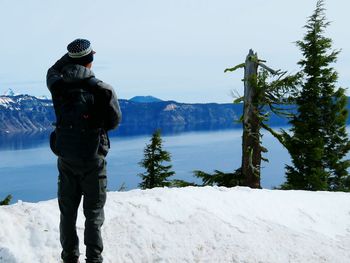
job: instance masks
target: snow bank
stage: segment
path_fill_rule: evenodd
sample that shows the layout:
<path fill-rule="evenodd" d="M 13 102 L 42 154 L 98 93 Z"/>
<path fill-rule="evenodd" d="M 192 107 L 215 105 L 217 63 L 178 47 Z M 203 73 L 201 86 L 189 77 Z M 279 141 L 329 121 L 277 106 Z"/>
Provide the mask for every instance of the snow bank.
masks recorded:
<path fill-rule="evenodd" d="M 255 190 L 239 187 L 235 188 L 207 187 L 202 188 L 188 187 L 189 188 L 171 189 L 135 190 L 127 192 L 109 192 L 106 207 L 106 220 L 103 229 L 103 235 L 105 246 L 104 254 L 105 262 L 116 263 L 139 262 L 253 262 L 261 263 L 298 262 L 334 262 L 341 263 L 350 262 L 350 194 L 344 193 L 264 190 Z M 17 204 L 0 208 L 0 262 L 12 263 L 59 262 L 60 247 L 59 242 L 58 225 L 59 213 L 56 199 L 44 202 L 34 203 L 17 202 Z M 84 220 L 80 209 L 77 225 L 80 238 L 82 241 Z M 81 243 L 81 252 L 84 253 L 84 247 Z"/>

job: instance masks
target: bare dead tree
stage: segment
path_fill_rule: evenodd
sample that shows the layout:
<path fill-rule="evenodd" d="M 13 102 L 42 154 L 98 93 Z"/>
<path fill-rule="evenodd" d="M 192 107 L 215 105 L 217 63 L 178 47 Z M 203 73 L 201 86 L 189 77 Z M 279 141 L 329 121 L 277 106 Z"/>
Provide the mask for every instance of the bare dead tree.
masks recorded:
<path fill-rule="evenodd" d="M 244 67 L 244 96 L 234 102 L 243 102 L 243 115 L 241 120 L 243 125 L 242 148 L 242 163 L 241 170 L 244 180 L 243 184 L 253 188 L 261 188 L 260 179 L 261 161 L 266 159 L 262 158 L 262 152 L 267 152 L 267 149 L 262 146 L 260 129 L 265 128 L 275 136 L 282 144 L 283 142 L 280 135 L 272 130 L 265 122 L 268 118 L 269 113 L 264 110 L 268 106 L 274 112 L 278 114 L 283 113 L 276 105 L 288 103 L 288 96 L 295 87 L 299 76 L 287 77 L 283 78 L 286 72 L 276 71 L 264 64 L 266 61 L 258 59 L 257 53 L 251 49 L 246 57 L 246 61 L 232 68 L 226 69 L 225 72 L 231 72 Z M 267 84 L 267 78 L 270 75 L 279 77 L 274 81 Z M 261 72 L 258 73 L 258 67 L 262 67 Z"/>

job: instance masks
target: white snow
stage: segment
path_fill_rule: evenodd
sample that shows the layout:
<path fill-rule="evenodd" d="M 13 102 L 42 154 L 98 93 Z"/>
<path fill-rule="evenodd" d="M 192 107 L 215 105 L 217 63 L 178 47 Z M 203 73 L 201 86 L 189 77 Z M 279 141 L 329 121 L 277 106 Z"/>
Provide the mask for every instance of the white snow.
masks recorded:
<path fill-rule="evenodd" d="M 10 88 L 8 89 L 4 92 L 4 96 L 14 96 L 17 94 Z"/>
<path fill-rule="evenodd" d="M 14 100 L 10 98 L 5 96 L 0 96 L 0 106 L 2 106 L 6 108 L 10 108 L 13 103 L 16 103 L 13 101 Z"/>
<path fill-rule="evenodd" d="M 48 100 L 52 99 L 48 96 L 46 95 L 43 95 L 35 97 L 40 100 Z"/>
<path fill-rule="evenodd" d="M 14 103 L 13 99 L 9 98 L 10 97 L 0 96 L 0 102 L 1 104 L 5 104 Z"/>
<path fill-rule="evenodd" d="M 174 111 L 178 106 L 176 104 L 172 103 L 170 104 L 169 104 L 165 107 L 164 111 Z"/>
<path fill-rule="evenodd" d="M 105 209 L 106 219 L 103 228 L 103 235 L 105 247 L 103 254 L 106 262 L 110 263 L 147 262 L 200 262 L 214 263 L 218 262 L 247 263 L 321 262 L 342 263 L 350 262 L 350 193 L 344 193 L 266 190 L 256 190 L 239 187 L 234 188 L 212 187 L 189 187 L 187 188 L 158 188 L 150 190 L 134 190 L 126 192 L 109 192 Z M 12 263 L 59 262 L 60 247 L 58 230 L 59 212 L 56 199 L 37 203 L 19 202 L 13 205 L 0 208 L 0 262 Z M 83 240 L 84 218 L 80 207 L 77 225 L 83 262 L 84 251 Z"/>

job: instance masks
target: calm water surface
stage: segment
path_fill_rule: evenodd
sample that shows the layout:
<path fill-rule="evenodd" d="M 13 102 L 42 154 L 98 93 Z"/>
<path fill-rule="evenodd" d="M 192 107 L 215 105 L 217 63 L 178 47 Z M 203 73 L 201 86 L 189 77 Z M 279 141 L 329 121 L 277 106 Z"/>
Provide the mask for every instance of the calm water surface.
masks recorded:
<path fill-rule="evenodd" d="M 0 144 L 0 200 L 8 194 L 13 194 L 13 202 L 20 200 L 32 202 L 56 198 L 57 184 L 57 158 L 50 152 L 47 136 L 43 136 L 34 139 L 10 137 L 5 143 Z M 173 178 L 182 179 L 193 182 L 200 183 L 192 174 L 192 170 L 201 170 L 211 172 L 216 169 L 227 172 L 231 171 L 239 167 L 241 163 L 241 139 L 242 131 L 238 129 L 221 131 L 201 132 L 186 133 L 168 136 L 162 136 L 164 149 L 171 153 L 173 168 L 176 174 Z M 137 163 L 143 158 L 143 149 L 150 140 L 150 136 L 135 136 L 131 137 L 111 137 L 111 149 L 107 158 L 108 186 L 108 190 L 118 190 L 123 183 L 129 189 L 137 188 L 140 181 L 138 174 L 144 171 Z M 263 144 L 269 151 L 265 156 L 269 159 L 270 163 L 263 163 L 262 174 L 262 187 L 269 188 L 280 185 L 284 180 L 284 165 L 289 162 L 289 154 L 270 134 L 265 134 L 263 138 Z"/>

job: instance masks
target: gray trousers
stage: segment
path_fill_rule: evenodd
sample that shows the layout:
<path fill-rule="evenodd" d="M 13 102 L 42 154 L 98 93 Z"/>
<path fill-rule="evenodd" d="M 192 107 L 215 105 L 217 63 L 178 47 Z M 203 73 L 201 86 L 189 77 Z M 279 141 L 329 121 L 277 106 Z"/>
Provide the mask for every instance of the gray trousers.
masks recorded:
<path fill-rule="evenodd" d="M 106 201 L 106 188 L 107 184 L 106 167 L 106 161 L 102 156 L 101 158 L 87 161 L 73 161 L 61 158 L 58 158 L 58 168 L 59 172 L 58 185 L 58 200 L 60 211 L 60 240 L 62 247 L 62 251 L 61 256 L 64 262 L 75 262 L 79 256 L 79 241 L 76 230 L 76 224 L 78 208 L 83 195 L 83 208 L 85 219 L 84 243 L 86 246 L 86 263 L 99 263 L 103 261 L 101 254 L 103 249 L 103 244 L 100 230 L 104 220 L 104 212 L 103 208 Z"/>

